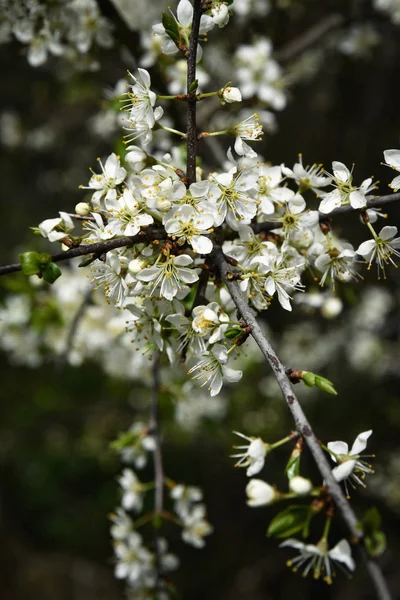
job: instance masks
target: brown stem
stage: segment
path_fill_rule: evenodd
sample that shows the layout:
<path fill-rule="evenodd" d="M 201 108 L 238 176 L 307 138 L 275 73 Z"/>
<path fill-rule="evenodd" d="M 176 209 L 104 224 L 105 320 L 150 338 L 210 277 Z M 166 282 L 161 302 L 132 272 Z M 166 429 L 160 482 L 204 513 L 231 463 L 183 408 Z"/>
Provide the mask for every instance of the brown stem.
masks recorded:
<path fill-rule="evenodd" d="M 196 79 L 196 60 L 199 35 L 200 22 L 202 14 L 202 0 L 194 0 L 193 7 L 193 17 L 189 48 L 187 58 L 187 93 L 188 97 L 187 104 L 187 168 L 186 175 L 188 187 L 196 181 L 197 136 L 196 113 L 196 90 L 192 90 L 191 88 Z"/>
<path fill-rule="evenodd" d="M 162 517 L 163 511 L 164 476 L 161 435 L 159 407 L 160 373 L 160 355 L 157 350 L 154 357 L 152 375 L 153 373 L 153 382 L 151 404 L 150 429 L 152 435 L 155 441 L 155 447 L 153 456 L 155 485 L 154 514 L 155 519 L 154 528 L 155 556 L 156 581 L 155 588 L 157 592 L 161 589 L 163 572 L 161 561 L 161 553 L 159 529 L 161 525 L 159 521 Z"/>

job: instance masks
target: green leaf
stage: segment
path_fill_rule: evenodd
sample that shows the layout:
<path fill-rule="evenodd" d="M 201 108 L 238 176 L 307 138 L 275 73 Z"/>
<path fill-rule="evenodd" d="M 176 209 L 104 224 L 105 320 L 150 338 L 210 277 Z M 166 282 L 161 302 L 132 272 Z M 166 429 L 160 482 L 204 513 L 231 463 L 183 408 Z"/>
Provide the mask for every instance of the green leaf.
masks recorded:
<path fill-rule="evenodd" d="M 33 275 L 40 272 L 40 255 L 36 252 L 26 252 L 19 255 L 19 259 L 21 266 L 22 272 L 26 275 Z"/>
<path fill-rule="evenodd" d="M 325 378 L 318 375 L 315 375 L 315 385 L 322 390 L 328 393 L 333 395 L 337 395 L 337 392 L 335 388 L 333 383 L 329 380 Z"/>
<path fill-rule="evenodd" d="M 367 512 L 363 515 L 362 522 L 362 528 L 364 533 L 368 534 L 379 530 L 381 526 L 382 519 L 377 507 L 373 507 L 366 511 Z"/>
<path fill-rule="evenodd" d="M 315 384 L 315 374 L 311 372 L 303 371 L 302 376 L 304 383 L 309 387 L 313 387 Z"/>
<path fill-rule="evenodd" d="M 180 33 L 179 28 L 177 22 L 173 16 L 163 11 L 162 16 L 162 24 L 164 27 L 166 32 L 169 36 L 174 42 L 175 44 L 179 43 L 180 39 Z"/>
<path fill-rule="evenodd" d="M 51 262 L 50 263 L 46 265 L 42 272 L 43 279 L 47 282 L 51 284 L 55 282 L 61 275 L 62 274 L 60 269 L 55 263 Z"/>
<path fill-rule="evenodd" d="M 78 267 L 85 267 L 91 264 L 98 256 L 97 256 L 94 254 L 90 255 L 90 256 L 79 263 Z"/>
<path fill-rule="evenodd" d="M 369 536 L 364 536 L 364 541 L 366 549 L 369 555 L 373 557 L 377 557 L 381 555 L 385 550 L 387 546 L 387 541 L 386 534 L 382 531 L 376 531 Z"/>
<path fill-rule="evenodd" d="M 193 94 L 197 91 L 198 85 L 198 81 L 196 78 L 190 85 L 189 89 L 189 93 Z"/>
<path fill-rule="evenodd" d="M 303 530 L 304 528 L 308 526 L 309 518 L 309 507 L 306 505 L 292 505 L 276 515 L 271 521 L 267 531 L 267 536 L 270 537 L 272 536 L 280 538 L 288 537 Z"/>
<path fill-rule="evenodd" d="M 298 454 L 297 456 L 291 457 L 290 458 L 287 464 L 285 469 L 285 473 L 290 481 L 292 478 L 299 475 L 300 467 L 300 455 Z"/>
<path fill-rule="evenodd" d="M 189 292 L 182 301 L 183 304 L 186 310 L 190 311 L 193 309 L 193 305 L 196 297 L 198 286 L 198 282 L 193 286 L 191 287 Z"/>
<path fill-rule="evenodd" d="M 47 253 L 41 253 L 39 256 L 40 268 L 42 269 L 51 262 L 51 255 Z"/>
<path fill-rule="evenodd" d="M 228 329 L 227 329 L 224 334 L 227 339 L 232 340 L 236 339 L 237 338 L 241 335 L 243 331 L 242 328 L 238 327 L 233 327 Z"/>

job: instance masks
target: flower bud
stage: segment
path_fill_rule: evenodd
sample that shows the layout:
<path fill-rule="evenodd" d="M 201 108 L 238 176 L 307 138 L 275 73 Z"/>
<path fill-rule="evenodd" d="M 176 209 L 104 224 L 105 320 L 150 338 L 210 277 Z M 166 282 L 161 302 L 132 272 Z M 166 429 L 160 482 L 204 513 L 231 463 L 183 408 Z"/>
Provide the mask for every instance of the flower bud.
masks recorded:
<path fill-rule="evenodd" d="M 128 269 L 131 274 L 135 275 L 141 271 L 144 265 L 144 261 L 138 258 L 131 260 L 128 265 Z"/>
<path fill-rule="evenodd" d="M 300 476 L 296 476 L 289 480 L 289 490 L 297 495 L 302 496 L 309 494 L 312 488 L 312 484 L 310 480 Z"/>
<path fill-rule="evenodd" d="M 246 487 L 246 493 L 248 497 L 247 504 L 252 507 L 256 507 L 271 504 L 274 500 L 276 495 L 276 491 L 273 487 L 262 480 L 256 479 L 251 479 Z"/>
<path fill-rule="evenodd" d="M 240 91 L 239 88 L 235 87 L 227 87 L 223 89 L 222 94 L 222 98 L 226 103 L 241 102 L 242 100 L 242 96 Z"/>
<path fill-rule="evenodd" d="M 163 212 L 167 212 L 171 207 L 171 202 L 168 200 L 164 198 L 158 198 L 156 202 L 156 207 L 159 211 Z"/>
<path fill-rule="evenodd" d="M 90 213 L 91 209 L 90 205 L 88 203 L 84 202 L 79 202 L 75 207 L 75 213 L 80 216 L 86 216 Z"/>

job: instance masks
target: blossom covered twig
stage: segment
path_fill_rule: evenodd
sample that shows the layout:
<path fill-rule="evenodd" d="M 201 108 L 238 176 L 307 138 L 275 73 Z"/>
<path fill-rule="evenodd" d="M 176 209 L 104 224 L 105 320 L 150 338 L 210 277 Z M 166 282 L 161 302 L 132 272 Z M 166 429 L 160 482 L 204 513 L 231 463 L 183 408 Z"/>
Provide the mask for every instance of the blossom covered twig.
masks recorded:
<path fill-rule="evenodd" d="M 285 369 L 268 340 L 262 331 L 237 282 L 231 279 L 231 268 L 221 249 L 216 247 L 214 257 L 222 278 L 229 291 L 237 309 L 246 323 L 252 327 L 251 334 L 273 371 L 285 400 L 295 422 L 297 431 L 303 436 L 312 454 L 317 466 L 327 485 L 330 493 L 353 538 L 362 541 L 363 534 L 358 524 L 358 519 L 334 477 L 330 466 L 321 448 L 318 440 L 293 390 Z M 369 573 L 376 589 L 377 595 L 380 600 L 387 600 L 391 598 L 388 588 L 377 563 L 363 552 L 367 565 Z"/>

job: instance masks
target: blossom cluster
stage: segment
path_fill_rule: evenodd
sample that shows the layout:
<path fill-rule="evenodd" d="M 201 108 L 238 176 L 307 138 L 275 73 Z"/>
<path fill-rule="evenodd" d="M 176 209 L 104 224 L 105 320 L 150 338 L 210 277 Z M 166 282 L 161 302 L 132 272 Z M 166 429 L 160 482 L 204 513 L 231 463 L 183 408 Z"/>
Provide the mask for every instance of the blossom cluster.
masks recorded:
<path fill-rule="evenodd" d="M 138 421 L 113 444 L 120 454 L 121 460 L 129 466 L 123 469 L 122 475 L 118 478 L 121 494 L 121 504 L 111 516 L 111 527 L 110 532 L 114 542 L 115 562 L 115 576 L 126 581 L 129 591 L 134 592 L 136 597 L 157 592 L 157 597 L 169 598 L 170 584 L 164 577 L 179 566 L 179 558 L 168 551 L 168 545 L 165 538 L 156 536 L 156 547 L 149 549 L 144 543 L 143 537 L 138 530 L 154 518 L 165 518 L 163 514 L 149 514 L 144 511 L 144 500 L 154 487 L 154 482 L 143 483 L 131 466 L 141 470 L 146 464 L 148 456 L 156 450 L 156 442 L 148 427 Z M 166 478 L 161 484 L 167 486 L 170 491 L 169 495 L 172 502 L 172 512 L 165 512 L 169 519 L 182 528 L 182 541 L 197 548 L 202 548 L 205 544 L 204 538 L 214 530 L 206 518 L 206 507 L 201 501 L 203 497 L 200 488 L 178 484 Z"/>
<path fill-rule="evenodd" d="M 92 46 L 96 44 L 105 48 L 111 47 L 113 43 L 111 23 L 101 13 L 96 0 L 59 0 L 52 2 L 50 8 L 45 1 L 3 0 L 1 4 L 2 18 L 0 25 L 0 42 L 6 42 L 13 36 L 23 44 L 27 46 L 27 59 L 30 65 L 36 67 L 45 63 L 49 55 L 66 57 L 71 62 L 76 61 L 82 68 L 85 62 L 80 58 L 87 54 Z M 96 68 L 96 64 L 93 60 L 87 62 L 86 68 Z"/>
<path fill-rule="evenodd" d="M 328 584 L 332 583 L 332 578 L 335 574 L 334 563 L 344 566 L 350 571 L 354 571 L 355 563 L 352 557 L 350 544 L 344 538 L 330 549 L 328 541 L 328 535 L 332 519 L 324 489 L 314 486 L 310 480 L 300 475 L 300 461 L 303 445 L 296 443 L 285 470 L 288 480 L 288 492 L 283 492 L 261 479 L 251 477 L 262 471 L 267 455 L 276 448 L 297 438 L 291 435 L 272 444 L 264 442 L 260 437 L 254 438 L 235 432 L 239 436 L 247 440 L 247 444 L 234 447 L 241 452 L 231 455 L 239 460 L 235 466 L 247 468 L 246 475 L 251 478 L 246 486 L 247 504 L 251 507 L 261 507 L 296 498 L 303 500 L 307 497 L 314 498 L 314 508 L 300 510 L 299 505 L 290 505 L 273 519 L 267 533 L 285 539 L 279 547 L 290 547 L 298 550 L 300 555 L 287 563 L 295 572 L 302 567 L 304 576 L 311 572 L 315 579 L 323 578 Z M 346 442 L 340 441 L 330 442 L 323 447 L 337 466 L 333 468 L 332 475 L 337 482 L 343 482 L 347 495 L 349 484 L 354 490 L 356 485 L 365 487 L 364 478 L 373 472 L 371 465 L 364 461 L 365 456 L 361 454 L 365 449 L 372 430 L 368 430 L 358 435 L 350 450 Z M 320 540 L 315 544 L 306 543 L 290 536 L 297 531 L 301 532 L 304 538 L 308 538 L 309 524 L 312 519 L 326 507 L 326 520 L 323 534 Z"/>
<path fill-rule="evenodd" d="M 103 242 L 125 236 L 136 238 L 133 244 L 109 251 L 101 259 L 94 255 L 90 265 L 93 286 L 103 288 L 108 301 L 132 315 L 126 322 L 135 346 L 145 354 L 157 348 L 166 352 L 171 362 L 183 358 L 189 366 L 189 373 L 207 387 L 212 395 L 218 394 L 224 381 L 239 381 L 242 372 L 228 366 L 230 355 L 246 340 L 241 338 L 242 325 L 232 317 L 209 265 L 216 239 L 227 238 L 221 245 L 225 255 L 235 263 L 233 269 L 242 289 L 256 310 L 266 310 L 276 297 L 285 310 L 292 310 L 291 300 L 296 293 L 304 290 L 302 275 L 309 268 L 320 273 L 320 286 L 334 286 L 337 280 L 347 282 L 360 276 L 357 255 L 363 257 L 369 266 L 376 262 L 380 274 L 398 253 L 397 227 L 386 226 L 377 234 L 372 224 L 382 213 L 367 207 L 368 195 L 376 187 L 370 178 L 357 185 L 353 182 L 353 173 L 341 162 L 333 161 L 331 175 L 316 164 L 305 168 L 301 156 L 293 168 L 266 165 L 249 144 L 260 139 L 262 129 L 256 115 L 229 128 L 225 133 L 236 138 L 223 171 L 206 173 L 199 169 L 197 181 L 186 186 L 179 165 L 173 165 L 173 157 L 149 152 L 147 148 L 163 114 L 147 70 L 139 69 L 125 95 L 126 127 L 130 132 L 129 140 L 140 139 L 146 149 L 128 144 L 124 162 L 113 152 L 104 163 L 100 160 L 101 173 L 94 173 L 86 187 L 92 194 L 88 201 L 77 204 L 76 211 L 84 220 L 84 233 L 79 238 L 82 244 Z M 349 242 L 337 238 L 321 221 L 334 210 L 346 208 L 363 211 L 363 218 L 373 237 L 355 249 Z M 61 212 L 60 216 L 40 223 L 37 232 L 51 241 L 71 244 L 74 222 L 69 214 Z M 233 87 L 221 91 L 228 101 L 241 99 Z M 207 300 L 206 304 L 198 302 L 196 293 L 203 278 L 206 283 L 203 295 Z M 396 169 L 397 151 L 384 151 L 389 165 Z M 196 292 L 190 308 L 184 304 L 192 289 Z M 314 195 L 319 199 L 319 206 L 315 205 Z"/>

